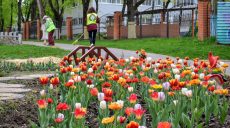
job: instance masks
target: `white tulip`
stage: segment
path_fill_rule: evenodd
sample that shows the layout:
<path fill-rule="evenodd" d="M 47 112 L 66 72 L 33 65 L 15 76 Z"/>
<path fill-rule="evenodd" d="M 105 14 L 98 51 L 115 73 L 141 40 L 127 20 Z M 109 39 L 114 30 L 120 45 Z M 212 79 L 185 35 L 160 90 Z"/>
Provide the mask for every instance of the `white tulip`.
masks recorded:
<path fill-rule="evenodd" d="M 199 76 L 199 77 L 201 80 L 204 79 L 205 74 L 203 73 L 202 72 Z"/>
<path fill-rule="evenodd" d="M 40 93 L 41 96 L 44 97 L 46 96 L 46 94 L 45 90 L 41 90 Z"/>
<path fill-rule="evenodd" d="M 180 79 L 180 75 L 177 75 L 176 73 L 175 78 L 176 79 L 179 81 Z"/>
<path fill-rule="evenodd" d="M 81 108 L 81 103 L 75 103 L 75 108 Z"/>
<path fill-rule="evenodd" d="M 91 69 L 90 67 L 88 70 L 88 73 L 92 73 L 93 71 L 92 67 Z"/>
<path fill-rule="evenodd" d="M 133 92 L 134 88 L 133 90 L 133 87 L 128 87 L 128 91 L 131 92 Z"/>
<path fill-rule="evenodd" d="M 176 106 L 178 102 L 178 100 L 173 100 L 174 105 Z"/>
<path fill-rule="evenodd" d="M 134 110 L 141 109 L 142 109 L 142 108 L 141 104 L 135 104 L 134 109 Z"/>
<path fill-rule="evenodd" d="M 58 113 L 58 118 L 64 119 L 64 114 L 60 113 Z"/>
<path fill-rule="evenodd" d="M 98 99 L 99 101 L 103 101 L 104 99 L 104 93 L 98 93 Z"/>
<path fill-rule="evenodd" d="M 124 105 L 124 101 L 122 100 L 118 100 L 117 102 L 122 108 Z"/>
<path fill-rule="evenodd" d="M 178 63 L 182 64 L 184 62 L 182 61 L 184 60 L 180 59 L 179 58 Z"/>
<path fill-rule="evenodd" d="M 102 100 L 100 103 L 100 108 L 104 110 L 105 108 L 106 110 L 106 101 Z"/>

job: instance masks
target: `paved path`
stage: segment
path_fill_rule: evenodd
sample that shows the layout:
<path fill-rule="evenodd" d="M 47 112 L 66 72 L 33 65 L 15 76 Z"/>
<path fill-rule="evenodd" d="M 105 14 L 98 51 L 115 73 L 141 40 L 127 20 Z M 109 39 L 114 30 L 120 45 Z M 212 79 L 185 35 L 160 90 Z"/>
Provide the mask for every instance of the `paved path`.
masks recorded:
<path fill-rule="evenodd" d="M 0 100 L 6 100 L 15 99 L 19 99 L 24 97 L 24 93 L 31 91 L 31 89 L 25 88 L 25 85 L 17 84 L 10 84 L 2 83 L 2 81 L 15 80 L 29 80 L 38 78 L 42 76 L 51 76 L 54 74 L 37 74 L 35 75 L 26 75 L 22 76 L 8 77 L 0 77 Z"/>
<path fill-rule="evenodd" d="M 135 52 L 135 51 L 126 50 L 122 49 L 114 48 L 109 48 L 110 51 L 119 58 L 121 57 L 128 58 L 132 56 L 136 57 L 137 56 Z M 79 46 L 79 45 L 66 44 L 56 43 L 56 45 L 55 43 L 56 47 L 66 50 L 72 50 Z M 176 57 L 173 57 L 165 55 L 150 53 L 148 53 L 148 57 L 151 57 L 155 59 L 161 58 L 165 58 L 168 57 L 176 59 L 174 58 Z M 44 46 L 42 42 L 35 42 L 27 41 L 23 41 L 23 44 L 26 44 L 40 46 Z M 230 67 L 226 71 L 226 72 L 229 76 L 230 74 Z M 223 62 L 227 63 L 230 66 L 230 61 L 230 60 L 226 61 Z M 104 55 L 103 52 L 102 55 Z"/>

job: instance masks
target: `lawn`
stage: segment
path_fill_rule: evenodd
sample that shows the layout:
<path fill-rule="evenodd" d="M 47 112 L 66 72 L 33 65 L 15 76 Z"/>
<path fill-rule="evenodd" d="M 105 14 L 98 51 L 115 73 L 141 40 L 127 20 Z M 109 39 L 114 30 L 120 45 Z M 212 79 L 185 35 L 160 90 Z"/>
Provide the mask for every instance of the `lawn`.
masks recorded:
<path fill-rule="evenodd" d="M 70 52 L 68 51 L 57 48 L 45 47 L 34 46 L 30 45 L 0 45 L 0 59 L 20 59 L 31 58 L 44 57 L 49 56 L 62 57 L 68 54 Z"/>
<path fill-rule="evenodd" d="M 203 59 L 207 59 L 207 55 L 209 51 L 211 51 L 216 55 L 220 56 L 222 60 L 223 59 L 226 60 L 230 60 L 230 56 L 229 52 L 230 50 L 230 46 L 216 44 L 214 39 L 209 39 L 205 41 L 201 42 L 197 40 L 199 39 L 188 38 L 182 37 L 184 38 L 172 38 L 168 39 L 164 38 L 154 38 L 134 39 L 130 39 L 116 40 L 118 41 L 112 40 L 98 40 L 96 43 L 97 46 L 103 46 L 107 47 L 124 49 L 129 50 L 134 50 L 144 49 L 148 52 L 151 53 L 155 53 L 167 55 L 177 57 L 177 56 L 182 57 L 190 56 L 188 57 L 193 58 L 194 58 L 198 57 Z M 89 45 L 89 43 L 87 40 L 83 40 L 78 42 L 78 44 L 83 45 Z M 72 41 L 60 40 L 56 42 L 59 43 L 72 43 Z"/>

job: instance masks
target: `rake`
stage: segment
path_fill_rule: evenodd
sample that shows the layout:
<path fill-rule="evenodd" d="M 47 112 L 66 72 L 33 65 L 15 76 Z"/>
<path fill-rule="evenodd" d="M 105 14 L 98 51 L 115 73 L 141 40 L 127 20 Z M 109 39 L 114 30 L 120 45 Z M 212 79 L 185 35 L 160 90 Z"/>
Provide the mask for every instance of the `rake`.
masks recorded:
<path fill-rule="evenodd" d="M 71 44 L 76 45 L 77 44 L 84 34 L 85 33 L 82 33 L 79 38 L 78 38 Z"/>

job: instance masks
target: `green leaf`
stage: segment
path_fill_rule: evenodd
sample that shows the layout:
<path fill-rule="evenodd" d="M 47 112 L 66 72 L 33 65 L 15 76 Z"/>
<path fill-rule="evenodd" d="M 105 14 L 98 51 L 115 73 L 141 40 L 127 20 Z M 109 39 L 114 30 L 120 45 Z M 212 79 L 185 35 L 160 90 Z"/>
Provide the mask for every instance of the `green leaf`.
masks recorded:
<path fill-rule="evenodd" d="M 188 128 L 192 128 L 192 124 L 190 123 L 192 123 L 189 117 L 183 113 L 182 115 L 183 121 L 183 122 L 186 126 Z"/>

